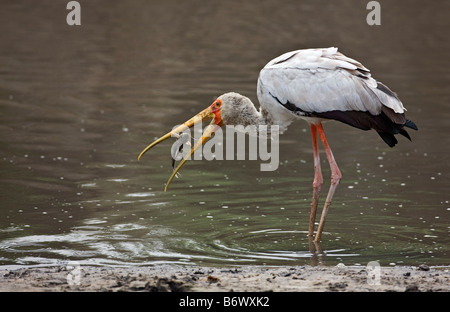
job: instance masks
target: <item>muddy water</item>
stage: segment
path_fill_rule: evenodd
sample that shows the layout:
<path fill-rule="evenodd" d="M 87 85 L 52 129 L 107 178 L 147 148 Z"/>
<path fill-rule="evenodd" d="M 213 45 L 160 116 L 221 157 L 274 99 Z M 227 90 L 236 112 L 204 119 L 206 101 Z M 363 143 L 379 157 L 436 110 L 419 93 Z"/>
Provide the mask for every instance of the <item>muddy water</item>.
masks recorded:
<path fill-rule="evenodd" d="M 273 265 L 322 264 L 363 264 L 375 260 L 383 265 L 408 264 L 448 265 L 450 248 L 449 228 L 450 200 L 449 189 L 450 71 L 448 29 L 449 2 L 381 1 L 381 26 L 367 26 L 366 1 L 230 1 L 209 4 L 202 1 L 165 2 L 137 1 L 93 1 L 81 3 L 81 26 L 67 26 L 65 1 L 3 1 L 0 13 L 0 171 L 0 264 L 49 264 L 75 260 L 81 263 L 142 265 L 164 263 L 220 265 L 267 264 Z M 419 132 L 411 131 L 412 143 L 401 137 L 399 144 L 391 150 L 374 132 L 365 132 L 337 123 L 324 124 L 325 130 L 344 177 L 336 193 L 318 252 L 311 249 L 306 235 L 313 178 L 312 148 L 307 124 L 299 120 L 280 138 L 280 167 L 274 172 L 260 172 L 260 161 L 191 161 L 182 169 L 182 177 L 174 181 L 168 192 L 163 193 L 164 185 L 171 172 L 170 142 L 163 143 L 138 162 L 137 155 L 151 141 L 206 107 L 216 96 L 231 90 L 247 95 L 256 102 L 256 81 L 259 70 L 273 57 L 292 49 L 335 46 L 371 69 L 374 76 L 397 92 L 408 110 L 407 114 L 420 128 Z M 329 171 L 323 153 L 323 169 L 327 188 Z"/>

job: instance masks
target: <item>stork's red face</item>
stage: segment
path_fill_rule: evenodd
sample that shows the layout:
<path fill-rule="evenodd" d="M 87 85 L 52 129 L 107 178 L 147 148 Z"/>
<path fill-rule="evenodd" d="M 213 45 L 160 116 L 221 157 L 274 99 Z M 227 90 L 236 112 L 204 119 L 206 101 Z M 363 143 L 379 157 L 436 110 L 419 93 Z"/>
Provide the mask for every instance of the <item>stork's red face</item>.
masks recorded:
<path fill-rule="evenodd" d="M 139 155 L 138 160 L 150 149 L 159 143 L 171 137 L 177 137 L 179 133 L 183 132 L 185 130 L 194 126 L 194 125 L 207 120 L 211 120 L 210 124 L 206 127 L 203 133 L 201 138 L 184 158 L 173 172 L 166 185 L 165 190 L 166 191 L 169 185 L 177 173 L 184 164 L 193 153 L 207 141 L 211 138 L 212 135 L 218 128 L 224 126 L 221 117 L 222 101 L 221 99 L 217 99 L 207 108 L 199 113 L 168 133 L 153 142 L 144 149 Z"/>
<path fill-rule="evenodd" d="M 222 121 L 221 116 L 222 100 L 220 98 L 213 102 L 213 103 L 210 107 L 211 111 L 214 115 L 215 124 L 221 127 L 223 126 L 223 122 Z"/>

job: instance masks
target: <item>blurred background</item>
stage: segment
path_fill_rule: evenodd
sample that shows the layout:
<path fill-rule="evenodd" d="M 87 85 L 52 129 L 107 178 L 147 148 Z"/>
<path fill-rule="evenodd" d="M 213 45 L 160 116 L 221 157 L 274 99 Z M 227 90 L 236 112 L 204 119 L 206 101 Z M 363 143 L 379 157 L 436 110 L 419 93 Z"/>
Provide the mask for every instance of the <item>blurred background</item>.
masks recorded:
<path fill-rule="evenodd" d="M 383 265 L 448 265 L 450 246 L 449 118 L 450 82 L 449 1 L 381 1 L 381 25 L 369 26 L 366 20 L 368 1 L 347 0 L 343 1 L 308 0 L 282 1 L 81 1 L 81 26 L 69 26 L 66 21 L 68 1 L 23 1 L 3 0 L 0 12 L 0 265 L 48 265 L 76 259 L 82 264 L 115 265 L 149 265 L 168 263 L 227 266 L 248 264 L 289 265 L 344 263 L 350 265 L 378 261 Z M 310 249 L 307 236 L 313 174 L 312 148 L 308 124 L 299 120 L 281 137 L 279 169 L 273 172 L 259 172 L 260 161 L 191 161 L 183 167 L 181 178 L 174 180 L 168 192 L 163 193 L 164 185 L 171 173 L 170 142 L 161 144 L 138 162 L 137 155 L 149 143 L 207 106 L 220 94 L 233 91 L 246 95 L 256 103 L 256 83 L 259 71 L 272 58 L 291 50 L 332 46 L 369 68 L 374 78 L 384 83 L 397 93 L 407 109 L 407 117 L 418 125 L 419 132 L 411 131 L 412 143 L 401 137 L 397 146 L 391 150 L 374 131 L 365 132 L 337 123 L 328 123 L 324 126 L 343 176 L 331 207 L 319 252 Z M 329 184 L 329 167 L 323 153 L 324 194 Z"/>

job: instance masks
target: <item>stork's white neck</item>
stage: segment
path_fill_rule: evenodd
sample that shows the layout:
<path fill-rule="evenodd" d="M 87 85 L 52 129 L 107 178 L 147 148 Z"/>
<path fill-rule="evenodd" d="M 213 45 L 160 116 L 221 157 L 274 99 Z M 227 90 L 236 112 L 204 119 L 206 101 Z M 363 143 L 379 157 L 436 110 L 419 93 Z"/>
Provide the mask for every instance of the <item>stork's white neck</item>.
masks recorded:
<path fill-rule="evenodd" d="M 249 126 L 270 125 L 278 125 L 281 133 L 285 131 L 294 118 L 291 114 L 287 114 L 283 110 L 281 113 L 268 110 L 263 103 L 258 111 L 250 99 L 237 93 L 231 92 L 232 93 L 227 93 L 219 97 L 223 101 L 223 106 L 221 110 L 221 115 L 224 125 L 241 125 L 245 127 Z"/>

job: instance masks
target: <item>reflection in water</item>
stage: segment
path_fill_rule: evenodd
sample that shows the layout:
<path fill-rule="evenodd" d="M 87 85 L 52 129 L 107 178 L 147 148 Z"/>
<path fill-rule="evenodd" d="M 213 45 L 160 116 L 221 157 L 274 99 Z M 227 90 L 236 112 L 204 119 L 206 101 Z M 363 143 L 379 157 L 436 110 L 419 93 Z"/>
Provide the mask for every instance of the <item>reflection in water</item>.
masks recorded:
<path fill-rule="evenodd" d="M 418 1 L 382 2 L 381 26 L 367 26 L 365 3 L 359 7 L 354 1 L 326 2 L 279 1 L 206 3 L 202 1 L 151 3 L 147 2 L 82 3 L 82 25 L 76 28 L 65 25 L 65 6 L 49 0 L 34 5 L 15 1 L 2 3 L 2 48 L 0 52 L 0 185 L 2 200 L 0 211 L 0 264 L 56 263 L 68 260 L 94 264 L 126 264 L 141 265 L 163 263 L 218 265 L 266 264 L 279 265 L 356 263 L 362 265 L 375 260 L 382 264 L 448 264 L 449 242 L 448 216 L 450 212 L 448 138 L 441 134 L 449 131 L 449 65 L 447 36 L 449 1 L 435 1 L 426 5 Z M 258 161 L 192 161 L 185 165 L 182 177 L 164 194 L 162 185 L 171 171 L 169 143 L 150 153 L 145 161 L 136 162 L 137 154 L 147 143 L 212 102 L 216 96 L 231 90 L 247 95 L 255 102 L 258 71 L 273 57 L 287 51 L 301 48 L 337 46 L 347 55 L 363 61 L 378 79 L 395 89 L 408 109 L 408 116 L 421 126 L 411 142 L 403 139 L 395 149 L 387 148 L 375 133 L 358 131 L 337 123 L 324 124 L 343 176 L 328 218 L 321 246 L 311 246 L 306 234 L 311 197 L 312 156 L 307 123 L 297 122 L 281 137 L 279 169 L 273 172 L 260 172 Z"/>

